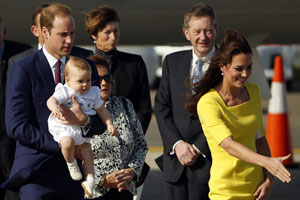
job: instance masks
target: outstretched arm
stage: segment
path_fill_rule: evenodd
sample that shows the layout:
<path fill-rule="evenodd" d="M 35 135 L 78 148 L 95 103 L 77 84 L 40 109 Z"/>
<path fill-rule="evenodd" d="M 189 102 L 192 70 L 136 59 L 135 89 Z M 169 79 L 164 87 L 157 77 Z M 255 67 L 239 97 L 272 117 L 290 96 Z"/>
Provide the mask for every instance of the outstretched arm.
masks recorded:
<path fill-rule="evenodd" d="M 257 165 L 263 167 L 267 170 L 273 175 L 280 179 L 283 182 L 289 182 L 291 181 L 290 174 L 286 168 L 285 168 L 281 162 L 289 157 L 289 155 L 284 157 L 272 158 L 262 155 L 252 151 L 243 145 L 233 140 L 232 136 L 225 138 L 220 144 L 221 147 L 229 153 L 229 154 L 246 162 Z"/>
<path fill-rule="evenodd" d="M 96 111 L 98 115 L 107 126 L 107 128 L 111 135 L 113 136 L 117 135 L 117 132 L 111 120 L 110 115 L 106 108 L 105 107 L 103 103 Z"/>

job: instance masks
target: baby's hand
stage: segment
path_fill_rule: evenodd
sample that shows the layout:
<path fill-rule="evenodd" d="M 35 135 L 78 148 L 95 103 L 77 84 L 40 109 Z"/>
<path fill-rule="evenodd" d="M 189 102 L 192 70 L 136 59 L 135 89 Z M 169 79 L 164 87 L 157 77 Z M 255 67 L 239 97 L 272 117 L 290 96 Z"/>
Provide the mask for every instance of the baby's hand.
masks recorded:
<path fill-rule="evenodd" d="M 110 123 L 107 127 L 108 130 L 112 136 L 116 136 L 117 135 L 117 131 L 113 125 L 111 124 Z"/>
<path fill-rule="evenodd" d="M 58 105 L 56 109 L 55 109 L 51 112 L 51 116 L 57 118 L 61 117 L 62 115 L 61 109 L 60 109 Z"/>

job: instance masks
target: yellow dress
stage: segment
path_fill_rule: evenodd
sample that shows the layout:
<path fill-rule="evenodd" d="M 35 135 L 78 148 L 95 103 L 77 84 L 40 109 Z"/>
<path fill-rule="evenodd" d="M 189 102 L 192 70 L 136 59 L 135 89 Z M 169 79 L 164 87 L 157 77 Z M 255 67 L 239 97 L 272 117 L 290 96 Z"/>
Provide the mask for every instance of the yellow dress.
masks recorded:
<path fill-rule="evenodd" d="M 257 188 L 263 180 L 263 173 L 262 168 L 256 165 L 250 164 L 232 156 L 223 149 L 219 144 L 227 137 L 232 136 L 234 140 L 244 145 L 250 149 L 256 152 L 256 134 L 260 129 L 260 133 L 264 136 L 266 133 L 262 119 L 260 93 L 258 88 L 255 84 L 245 83 L 250 97 L 249 101 L 236 106 L 227 107 L 222 98 L 216 90 L 212 89 L 201 98 L 197 105 L 197 110 L 212 156 L 212 165 L 210 173 L 209 188 L 210 186 L 209 198 L 212 200 L 250 200 L 254 199 L 253 195 Z"/>

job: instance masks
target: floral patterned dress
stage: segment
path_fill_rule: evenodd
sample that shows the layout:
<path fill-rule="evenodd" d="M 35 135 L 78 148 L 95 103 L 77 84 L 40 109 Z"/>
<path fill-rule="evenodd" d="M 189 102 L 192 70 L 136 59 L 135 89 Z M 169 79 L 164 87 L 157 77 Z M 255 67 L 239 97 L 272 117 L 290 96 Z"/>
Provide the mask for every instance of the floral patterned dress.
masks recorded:
<path fill-rule="evenodd" d="M 110 189 L 99 185 L 100 179 L 105 176 L 112 173 L 117 170 L 131 168 L 135 171 L 138 180 L 141 173 L 145 158 L 148 149 L 140 121 L 134 110 L 132 103 L 127 99 L 123 97 L 114 96 L 109 98 L 105 105 L 106 108 L 110 113 L 112 121 L 118 132 L 118 136 L 111 136 L 107 130 L 103 134 L 95 135 L 93 139 L 91 139 L 91 144 L 94 154 L 95 179 L 96 187 L 94 194 L 94 198 L 101 196 L 107 193 Z M 129 190 L 134 196 L 136 193 L 135 182 L 134 180 Z"/>

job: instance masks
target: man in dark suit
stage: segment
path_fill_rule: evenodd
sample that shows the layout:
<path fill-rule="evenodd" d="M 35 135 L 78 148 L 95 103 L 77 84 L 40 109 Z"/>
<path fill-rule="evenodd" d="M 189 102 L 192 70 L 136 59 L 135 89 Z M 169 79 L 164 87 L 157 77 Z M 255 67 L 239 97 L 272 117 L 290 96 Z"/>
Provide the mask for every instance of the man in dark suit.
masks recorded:
<path fill-rule="evenodd" d="M 71 11 L 67 6 L 57 3 L 51 5 L 42 11 L 40 20 L 42 33 L 45 40 L 43 48 L 35 53 L 31 56 L 19 62 L 12 67 L 8 79 L 6 113 L 6 122 L 8 135 L 17 141 L 15 157 L 14 163 L 8 180 L 0 186 L 9 189 L 20 189 L 20 195 L 22 200 L 32 200 L 51 199 L 82 200 L 84 194 L 79 181 L 73 181 L 69 174 L 68 169 L 60 150 L 59 146 L 54 140 L 48 130 L 47 120 L 50 114 L 46 104 L 47 99 L 53 94 L 55 87 L 55 77 L 56 67 L 60 67 L 60 80 L 64 79 L 63 70 L 67 57 L 70 53 L 74 40 L 75 23 Z M 83 134 L 88 135 L 100 133 L 106 129 L 98 116 L 87 116 L 82 113 L 79 105 L 74 98 L 73 105 L 70 109 L 62 107 L 64 115 L 60 119 L 63 123 L 70 124 L 74 124 L 82 126 Z M 92 70 L 93 85 L 99 85 L 99 81 L 94 64 Z M 58 60 L 61 60 L 62 65 L 56 66 Z"/>
<path fill-rule="evenodd" d="M 31 31 L 34 36 L 38 38 L 38 42 L 37 46 L 34 46 L 34 47 L 20 53 L 10 58 L 8 63 L 9 67 L 9 71 L 14 64 L 23 59 L 30 56 L 35 52 L 40 49 L 41 49 L 44 43 L 44 39 L 41 31 L 40 22 L 40 17 L 42 10 L 46 8 L 51 4 L 44 4 L 35 9 L 35 10 L 32 15 L 32 20 Z M 70 55 L 71 55 L 79 57 L 87 57 L 91 55 L 93 55 L 93 51 L 82 48 L 81 47 L 73 46 Z"/>
<path fill-rule="evenodd" d="M 7 179 L 13 162 L 15 149 L 15 141 L 8 137 L 6 132 L 5 119 L 5 94 L 7 78 L 8 60 L 10 57 L 32 47 L 29 45 L 7 40 L 4 40 L 6 31 L 4 23 L 2 23 L 2 19 L 0 17 L 0 183 Z M 5 191 L 0 189 L 0 199 L 3 200 L 3 199 L 10 200 L 17 198 L 15 193 L 9 191 Z"/>
<path fill-rule="evenodd" d="M 165 183 L 165 199 L 170 200 L 204 200 L 208 199 L 208 184 L 211 161 L 211 157 L 209 149 L 198 118 L 192 117 L 185 111 L 184 106 L 186 102 L 186 94 L 192 90 L 186 86 L 187 80 L 198 81 L 202 74 L 208 66 L 208 62 L 215 51 L 215 41 L 217 33 L 217 23 L 215 17 L 214 11 L 208 4 L 200 3 L 185 13 L 184 19 L 183 32 L 192 45 L 194 49 L 185 51 L 176 52 L 165 57 L 163 65 L 163 70 L 161 82 L 155 98 L 155 112 L 157 119 L 158 125 L 163 142 L 164 148 L 162 163 Z M 198 59 L 202 59 L 199 63 Z"/>

